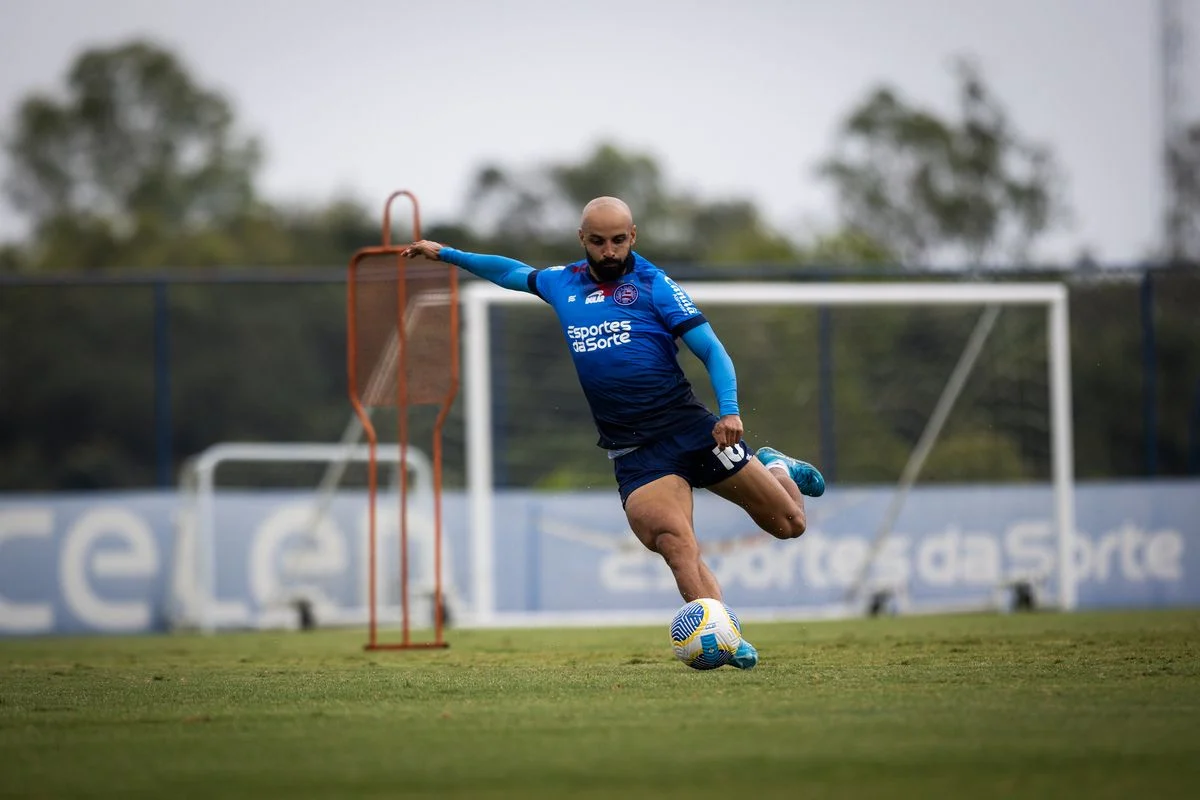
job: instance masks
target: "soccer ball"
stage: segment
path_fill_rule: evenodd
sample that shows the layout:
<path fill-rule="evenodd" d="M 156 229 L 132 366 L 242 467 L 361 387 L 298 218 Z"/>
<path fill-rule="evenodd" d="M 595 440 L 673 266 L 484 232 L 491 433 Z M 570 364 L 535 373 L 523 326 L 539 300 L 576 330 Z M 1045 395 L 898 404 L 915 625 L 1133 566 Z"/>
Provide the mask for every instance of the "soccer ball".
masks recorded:
<path fill-rule="evenodd" d="M 714 669 L 729 663 L 741 643 L 740 623 L 733 611 L 720 601 L 709 598 L 700 598 L 687 603 L 677 611 L 671 623 L 670 632 L 672 647 L 676 658 L 694 669 L 703 670 Z"/>

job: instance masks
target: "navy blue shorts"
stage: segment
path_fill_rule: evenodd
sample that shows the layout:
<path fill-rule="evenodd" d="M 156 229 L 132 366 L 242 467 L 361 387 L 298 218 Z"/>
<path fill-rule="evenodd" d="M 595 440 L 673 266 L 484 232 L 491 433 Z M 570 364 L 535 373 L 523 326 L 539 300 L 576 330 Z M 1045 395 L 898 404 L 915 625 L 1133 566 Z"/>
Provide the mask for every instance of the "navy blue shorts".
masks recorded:
<path fill-rule="evenodd" d="M 685 479 L 693 488 L 703 488 L 719 482 L 735 474 L 753 458 L 755 451 L 743 440 L 731 447 L 718 452 L 711 432 L 719 419 L 710 415 L 684 431 L 643 446 L 612 460 L 623 507 L 632 491 L 665 475 L 677 475 Z"/>

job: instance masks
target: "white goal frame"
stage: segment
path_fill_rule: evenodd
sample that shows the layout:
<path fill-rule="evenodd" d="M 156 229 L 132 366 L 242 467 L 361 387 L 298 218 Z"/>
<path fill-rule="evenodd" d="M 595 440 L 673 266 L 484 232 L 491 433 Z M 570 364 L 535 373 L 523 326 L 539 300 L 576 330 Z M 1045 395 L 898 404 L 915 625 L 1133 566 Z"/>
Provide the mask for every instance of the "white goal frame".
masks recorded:
<path fill-rule="evenodd" d="M 701 308 L 723 305 L 873 306 L 979 306 L 998 305 L 1042 306 L 1047 310 L 1051 469 L 1057 551 L 1057 608 L 1071 611 L 1077 606 L 1077 587 L 1074 574 L 1073 545 L 1075 530 L 1074 476 L 1068 291 L 1062 283 L 843 283 L 711 282 L 680 284 Z M 495 523 L 493 509 L 493 462 L 492 397 L 488 315 L 492 305 L 543 303 L 533 294 L 505 289 L 490 283 L 480 282 L 465 286 L 461 293 L 464 331 L 466 455 L 470 529 L 472 623 L 484 626 L 498 622 L 494 573 Z"/>
<path fill-rule="evenodd" d="M 371 454 L 367 445 L 357 444 L 348 432 L 341 443 L 305 442 L 224 442 L 212 446 L 188 460 L 181 471 L 179 491 L 181 506 L 175 521 L 175 563 L 170 581 L 168 617 L 173 628 L 195 629 L 209 635 L 224 627 L 274 628 L 287 627 L 294 622 L 295 612 L 285 607 L 247 616 L 241 612 L 240 603 L 224 604 L 217 594 L 216 506 L 218 491 L 217 470 L 224 464 L 310 463 L 327 465 L 326 479 L 312 492 L 310 529 L 321 523 L 342 472 L 348 463 L 368 463 Z M 376 461 L 397 467 L 405 462 L 412 475 L 416 505 L 427 495 L 432 497 L 432 465 L 423 451 L 410 447 L 405 454 L 398 445 L 377 446 Z M 322 624 L 339 625 L 365 624 L 370 610 L 364 605 L 360 607 L 318 609 Z M 381 605 L 378 612 L 382 620 L 400 619 L 400 606 Z M 377 564 L 380 575 L 388 574 L 391 565 Z M 366 531 L 349 531 L 351 540 Z M 410 520 L 420 515 L 409 508 Z M 295 487 L 303 491 L 312 491 L 312 487 Z M 361 579 L 367 580 L 365 568 Z"/>

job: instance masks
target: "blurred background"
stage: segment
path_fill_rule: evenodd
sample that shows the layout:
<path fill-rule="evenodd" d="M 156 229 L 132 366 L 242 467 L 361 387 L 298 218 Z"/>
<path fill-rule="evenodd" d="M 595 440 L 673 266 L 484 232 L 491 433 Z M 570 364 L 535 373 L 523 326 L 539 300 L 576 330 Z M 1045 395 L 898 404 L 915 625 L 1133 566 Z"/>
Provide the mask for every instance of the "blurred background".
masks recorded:
<path fill-rule="evenodd" d="M 1182 487 L 1178 520 L 1200 506 L 1200 4 L 1194 2 L 865 0 L 582 4 L 533 0 L 501 3 L 259 0 L 232 10 L 189 0 L 7 0 L 0 11 L 0 172 L 0 509 L 27 509 L 32 497 L 149 491 L 172 497 L 187 460 L 221 442 L 336 442 L 347 426 L 345 265 L 356 249 L 379 242 L 382 202 L 393 189 L 411 189 L 421 200 L 422 235 L 468 250 L 503 253 L 540 267 L 578 259 L 577 212 L 594 195 L 620 195 L 635 209 L 641 253 L 682 281 L 886 282 L 1064 282 L 1069 291 L 1076 478 L 1085 481 Z M 874 313 L 773 308 L 751 325 L 737 312 L 709 314 L 743 375 L 751 426 L 822 465 L 832 483 L 887 489 L 903 474 L 979 311 L 935 315 L 913 308 Z M 529 374 L 529 363 L 566 364 L 552 322 L 501 308 L 491 318 L 497 490 L 607 490 L 611 480 L 570 372 Z M 974 381 L 921 470 L 930 484 L 1040 484 L 1051 473 L 1044 322 L 1017 314 L 1004 318 Z M 0 548 L 0 597 L 31 593 L 14 576 L 41 558 L 29 536 Z M 316 486 L 325 465 L 260 468 L 245 480 L 256 486 Z M 464 488 L 466 443 L 460 401 L 447 428 L 446 486 Z M 46 539 L 67 537 L 70 524 L 53 522 Z M 402 209 L 392 237 L 413 235 Z M 172 533 L 153 529 L 165 550 Z"/>

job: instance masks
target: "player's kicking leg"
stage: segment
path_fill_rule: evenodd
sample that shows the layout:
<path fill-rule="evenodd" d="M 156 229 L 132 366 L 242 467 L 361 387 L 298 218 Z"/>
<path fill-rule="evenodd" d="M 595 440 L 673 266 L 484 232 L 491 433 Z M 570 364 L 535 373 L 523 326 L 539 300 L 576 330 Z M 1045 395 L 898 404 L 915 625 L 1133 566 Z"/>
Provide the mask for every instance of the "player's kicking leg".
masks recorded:
<path fill-rule="evenodd" d="M 626 515 L 631 528 L 641 543 L 648 549 L 659 554 L 671 570 L 682 598 L 687 602 L 704 596 L 722 601 L 722 591 L 714 575 L 701 558 L 700 549 L 694 532 L 692 515 L 693 499 L 691 486 L 679 476 L 668 475 L 637 488 L 628 497 L 625 503 Z M 758 656 L 755 648 L 743 639 L 729 663 L 739 669 L 751 669 L 757 664 Z"/>
<path fill-rule="evenodd" d="M 722 600 L 722 592 L 714 575 L 703 562 L 693 526 L 693 498 L 691 488 L 684 479 L 676 475 L 665 475 L 637 488 L 629 494 L 624 504 L 627 519 L 631 529 L 643 546 L 662 557 L 671 571 L 680 594 L 685 602 L 704 597 Z"/>
<path fill-rule="evenodd" d="M 750 462 L 732 476 L 706 487 L 712 492 L 743 507 L 759 527 L 777 538 L 788 539 L 801 536 L 807 527 L 803 495 L 818 496 L 824 492 L 824 479 L 815 467 L 769 448 L 756 452 L 756 462 Z M 755 667 L 758 660 L 757 650 L 744 638 L 731 663 L 736 667 L 747 669 Z"/>

